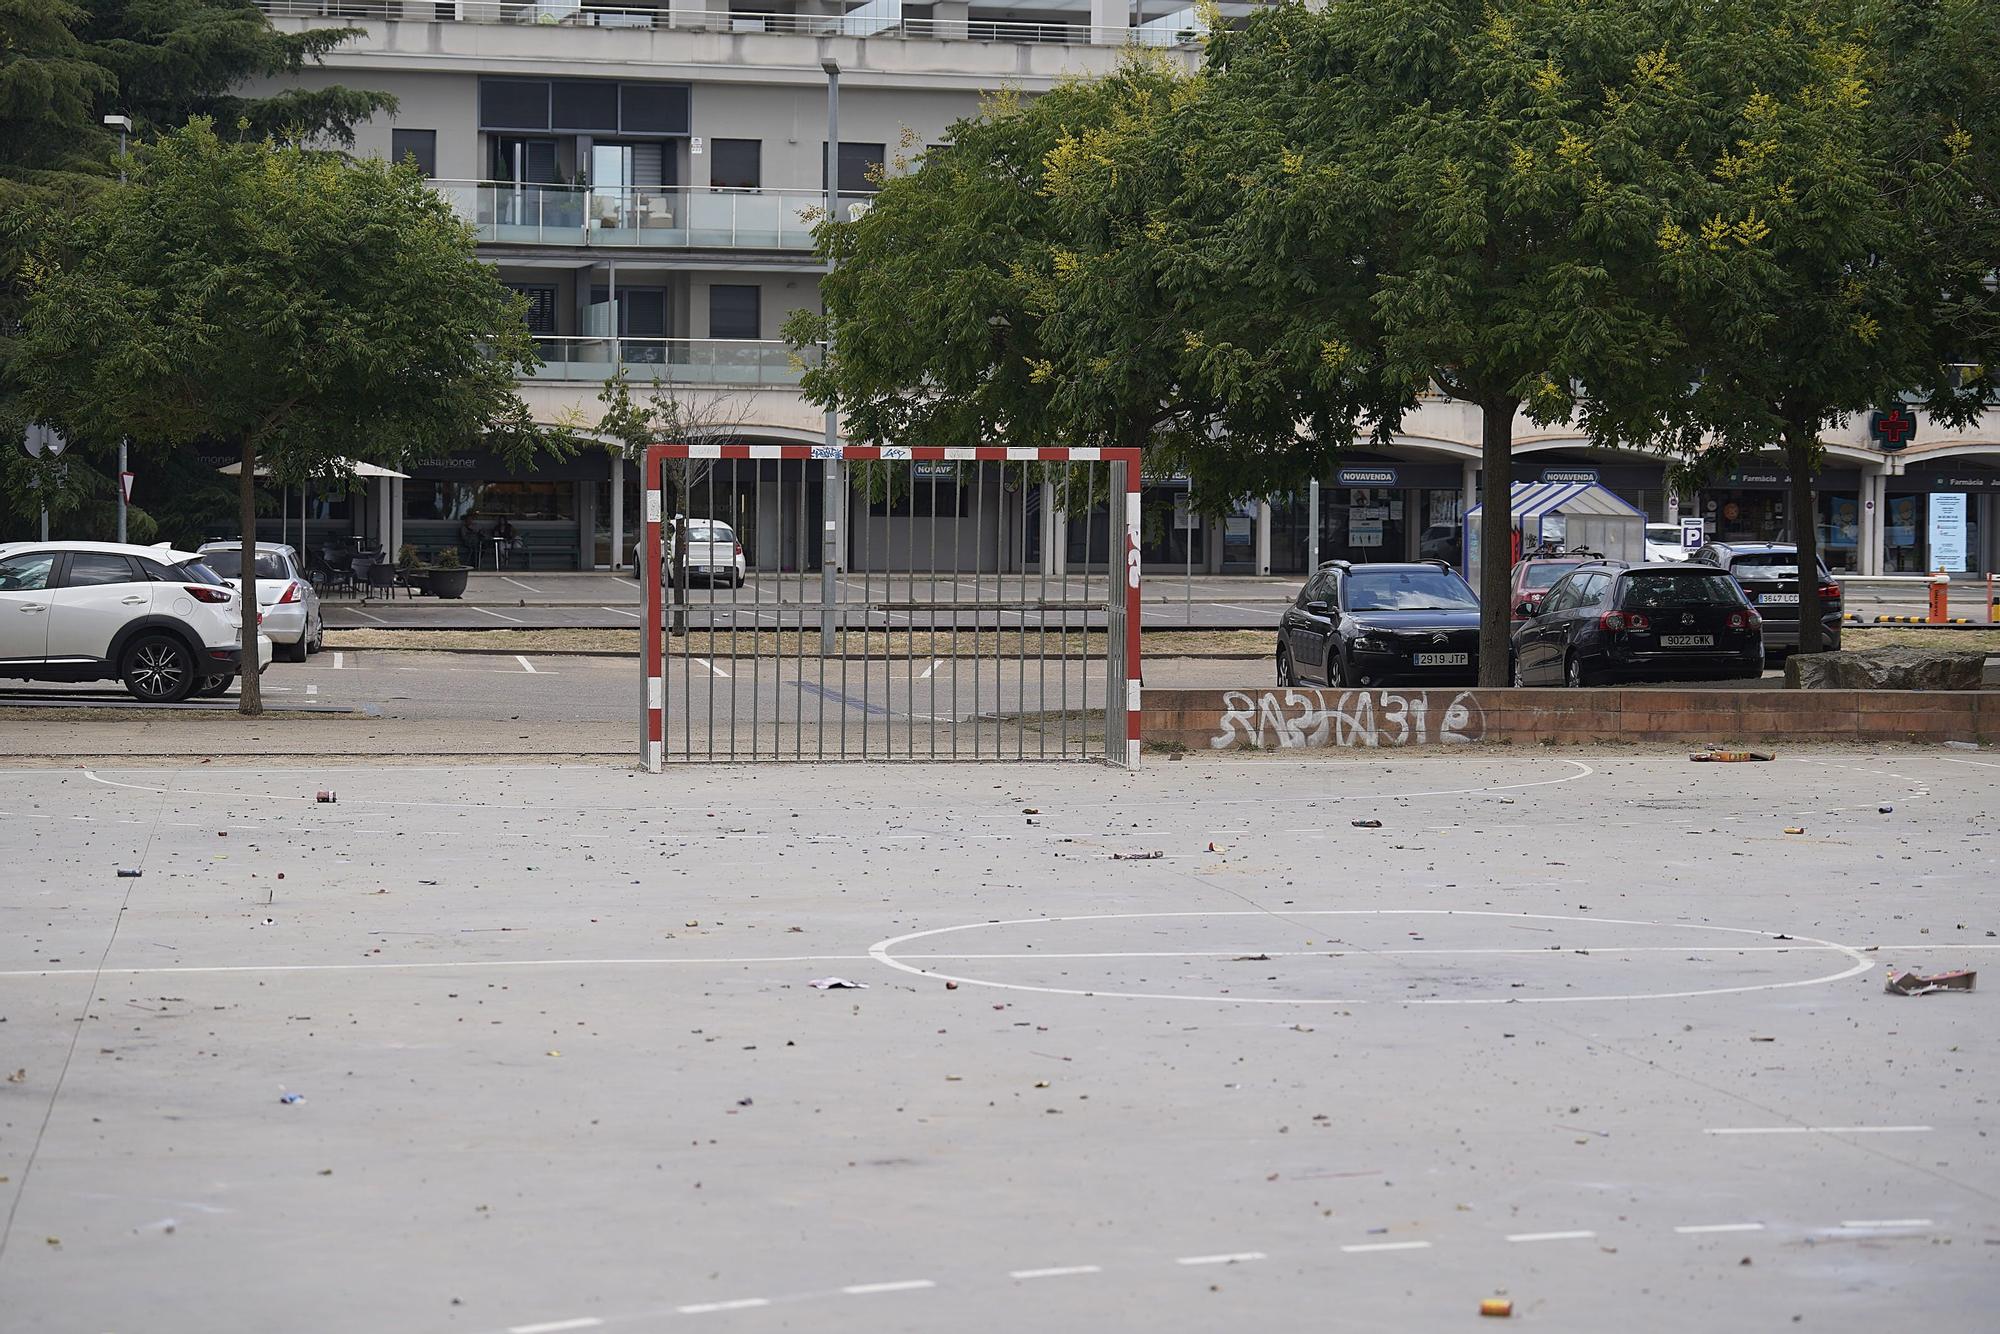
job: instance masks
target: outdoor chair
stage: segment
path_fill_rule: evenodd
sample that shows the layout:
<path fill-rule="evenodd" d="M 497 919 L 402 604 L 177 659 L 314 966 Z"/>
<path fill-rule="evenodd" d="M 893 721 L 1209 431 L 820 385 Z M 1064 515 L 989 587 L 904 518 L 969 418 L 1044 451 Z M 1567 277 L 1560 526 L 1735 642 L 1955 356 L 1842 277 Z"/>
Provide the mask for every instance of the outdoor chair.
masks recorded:
<path fill-rule="evenodd" d="M 393 600 L 399 587 L 408 596 L 412 595 L 407 585 L 403 583 L 393 565 L 382 561 L 370 562 L 366 575 L 366 585 L 369 597 L 373 597 L 379 593 Z"/>

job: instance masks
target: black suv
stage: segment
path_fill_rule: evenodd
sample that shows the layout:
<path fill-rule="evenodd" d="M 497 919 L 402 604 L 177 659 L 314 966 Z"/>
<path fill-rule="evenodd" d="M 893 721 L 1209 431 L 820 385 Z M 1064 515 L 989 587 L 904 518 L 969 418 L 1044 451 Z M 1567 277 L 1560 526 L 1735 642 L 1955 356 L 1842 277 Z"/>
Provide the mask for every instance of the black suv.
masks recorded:
<path fill-rule="evenodd" d="M 1557 582 L 1514 631 L 1511 679 L 1515 686 L 1561 685 L 1586 686 L 1617 680 L 1754 679 L 1763 673 L 1764 659 L 1761 618 L 1734 580 L 1713 567 L 1691 562 L 1636 565 L 1600 560 L 1579 567 Z"/>
<path fill-rule="evenodd" d="M 1326 562 L 1308 579 L 1296 601 L 1282 616 L 1275 659 L 1278 683 L 1294 686 L 1309 678 L 1336 687 L 1399 684 L 1475 684 L 1478 677 L 1479 601 L 1470 586 L 1442 560 L 1414 563 L 1352 565 L 1345 561 Z"/>
<path fill-rule="evenodd" d="M 1733 577 L 1764 619 L 1766 649 L 1795 650 L 1799 642 L 1801 594 L 1796 546 L 1788 543 L 1710 543 L 1699 548 L 1689 560 L 1718 568 Z M 1842 619 L 1842 591 L 1821 560 L 1818 569 L 1824 649 L 1831 651 L 1839 650 Z"/>

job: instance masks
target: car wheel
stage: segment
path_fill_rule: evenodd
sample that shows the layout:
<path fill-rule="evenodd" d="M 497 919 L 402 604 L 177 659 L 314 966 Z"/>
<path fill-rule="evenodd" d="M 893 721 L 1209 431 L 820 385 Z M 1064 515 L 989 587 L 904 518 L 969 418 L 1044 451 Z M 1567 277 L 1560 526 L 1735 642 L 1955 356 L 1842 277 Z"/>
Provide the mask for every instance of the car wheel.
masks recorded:
<path fill-rule="evenodd" d="M 274 645 L 274 656 L 279 660 L 292 663 L 304 663 L 307 659 L 309 650 L 304 632 L 296 643 Z"/>
<path fill-rule="evenodd" d="M 235 679 L 234 674 L 225 674 L 203 677 L 190 695 L 196 698 L 213 698 L 225 694 Z"/>
<path fill-rule="evenodd" d="M 1525 688 L 1527 684 L 1524 678 L 1521 665 L 1518 656 L 1510 657 L 1510 685 L 1515 688 Z"/>
<path fill-rule="evenodd" d="M 146 702 L 175 703 L 184 700 L 198 685 L 192 654 L 179 640 L 164 634 L 141 634 L 126 648 L 121 664 L 121 676 L 129 694 Z"/>
<path fill-rule="evenodd" d="M 1300 683 L 1288 650 L 1281 645 L 1277 650 L 1275 658 L 1276 668 L 1276 684 L 1281 687 L 1297 687 Z"/>
<path fill-rule="evenodd" d="M 1338 648 L 1336 647 L 1330 651 L 1327 665 L 1326 680 L 1329 687 L 1339 689 L 1347 688 L 1348 684 L 1346 666 Z"/>
<path fill-rule="evenodd" d="M 311 631 L 307 646 L 307 651 L 309 655 L 319 654 L 324 649 L 324 628 L 323 621 L 316 621 Z"/>
<path fill-rule="evenodd" d="M 1572 653 L 1565 661 L 1565 683 L 1572 688 L 1587 688 L 1597 684 L 1595 676 L 1586 671 L 1580 658 Z"/>

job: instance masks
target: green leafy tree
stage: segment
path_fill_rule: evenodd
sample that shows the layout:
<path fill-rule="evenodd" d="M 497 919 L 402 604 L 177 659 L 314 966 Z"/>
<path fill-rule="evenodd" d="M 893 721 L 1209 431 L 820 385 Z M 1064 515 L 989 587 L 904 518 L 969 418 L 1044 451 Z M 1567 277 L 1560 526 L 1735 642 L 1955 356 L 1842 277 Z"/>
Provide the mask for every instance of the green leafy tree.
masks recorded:
<path fill-rule="evenodd" d="M 78 440 L 101 445 L 127 435 L 165 448 L 204 439 L 229 442 L 239 455 L 238 510 L 244 545 L 243 711 L 257 713 L 254 533 L 258 466 L 286 485 L 338 473 L 342 457 L 393 464 L 441 453 L 483 437 L 513 463 L 524 463 L 537 447 L 565 448 L 533 426 L 515 392 L 516 376 L 534 359 L 519 300 L 476 258 L 471 232 L 411 168 L 261 143 L 226 143 L 201 120 L 160 140 L 128 190 L 105 193 L 67 217 L 42 241 L 28 267 L 31 290 L 15 360 L 28 410 Z"/>
<path fill-rule="evenodd" d="M 1790 475 L 1789 512 L 1801 570 L 1800 651 L 1823 647 L 1814 478 L 1825 464 L 1822 432 L 1870 410 L 1914 399 L 1936 420 L 1963 425 L 1992 405 L 1996 335 L 1995 273 L 2000 267 L 1996 151 L 2000 146 L 2000 8 L 1964 0 L 1805 0 L 1778 10 L 1732 5 L 1704 11 L 1686 62 L 1668 67 L 1711 110 L 1707 135 L 1685 145 L 1692 184 L 1660 223 L 1660 262 L 1689 353 L 1690 397 L 1665 439 L 1699 475 L 1765 449 L 1781 449 Z"/>

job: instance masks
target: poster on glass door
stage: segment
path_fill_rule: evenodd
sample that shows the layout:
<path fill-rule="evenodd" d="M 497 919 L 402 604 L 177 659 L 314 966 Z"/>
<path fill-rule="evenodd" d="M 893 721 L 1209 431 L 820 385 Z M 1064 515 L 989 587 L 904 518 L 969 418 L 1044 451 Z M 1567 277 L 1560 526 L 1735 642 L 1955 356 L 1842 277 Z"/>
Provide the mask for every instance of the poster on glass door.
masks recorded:
<path fill-rule="evenodd" d="M 1932 493 L 1929 505 L 1929 533 L 1930 569 L 1956 573 L 1967 569 L 1967 496 L 1963 493 Z"/>

